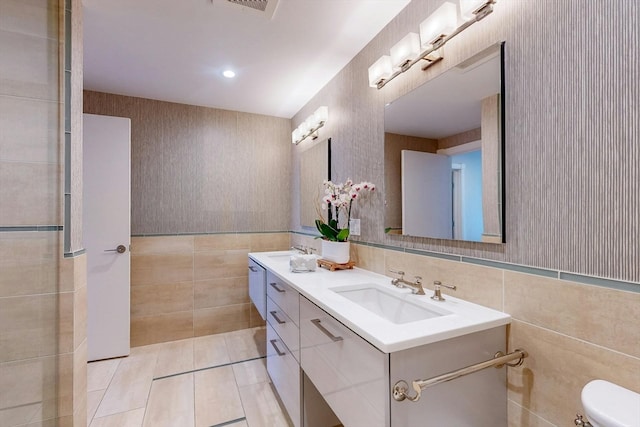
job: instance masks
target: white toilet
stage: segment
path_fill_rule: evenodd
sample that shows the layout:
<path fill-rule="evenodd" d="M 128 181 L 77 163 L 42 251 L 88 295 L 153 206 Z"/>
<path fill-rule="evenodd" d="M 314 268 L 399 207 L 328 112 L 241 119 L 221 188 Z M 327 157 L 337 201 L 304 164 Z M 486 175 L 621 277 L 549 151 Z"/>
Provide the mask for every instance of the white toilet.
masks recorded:
<path fill-rule="evenodd" d="M 582 404 L 587 420 L 591 423 L 593 427 L 640 427 L 640 394 L 606 381 L 602 380 L 593 380 L 584 386 L 581 396 Z"/>

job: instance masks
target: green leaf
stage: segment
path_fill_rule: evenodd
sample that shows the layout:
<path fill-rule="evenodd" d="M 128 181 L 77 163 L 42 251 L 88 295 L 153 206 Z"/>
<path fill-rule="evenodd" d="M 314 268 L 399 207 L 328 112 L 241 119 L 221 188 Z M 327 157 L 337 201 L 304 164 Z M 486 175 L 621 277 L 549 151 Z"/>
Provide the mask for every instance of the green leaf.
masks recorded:
<path fill-rule="evenodd" d="M 321 224 L 321 228 L 320 231 L 328 240 L 335 241 L 337 240 L 337 234 L 338 234 L 336 230 L 330 227 L 326 224 Z"/>
<path fill-rule="evenodd" d="M 347 228 L 343 229 L 336 235 L 337 240 L 342 242 L 347 240 L 349 236 L 349 229 Z"/>

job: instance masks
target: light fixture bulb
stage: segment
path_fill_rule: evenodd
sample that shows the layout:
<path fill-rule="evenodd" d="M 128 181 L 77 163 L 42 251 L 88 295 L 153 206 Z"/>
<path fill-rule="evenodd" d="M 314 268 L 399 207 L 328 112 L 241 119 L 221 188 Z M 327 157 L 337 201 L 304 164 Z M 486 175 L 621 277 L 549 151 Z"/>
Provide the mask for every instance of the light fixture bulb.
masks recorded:
<path fill-rule="evenodd" d="M 474 18 L 477 11 L 483 7 L 491 1 L 485 0 L 460 0 L 460 5 L 461 17 L 464 21 L 468 21 Z"/>
<path fill-rule="evenodd" d="M 368 71 L 369 79 L 369 86 L 375 88 L 382 81 L 389 79 L 393 73 L 391 57 L 386 55 L 378 59 L 373 65 L 369 67 Z"/>
<path fill-rule="evenodd" d="M 391 56 L 392 65 L 394 69 L 400 69 L 408 62 L 412 61 L 417 58 L 420 53 L 420 38 L 418 34 L 414 33 L 409 33 L 391 48 L 390 52 Z"/>
<path fill-rule="evenodd" d="M 292 142 L 293 144 L 297 144 L 300 140 L 301 138 L 301 134 L 299 129 L 297 127 L 292 133 Z"/>
<path fill-rule="evenodd" d="M 234 71 L 230 70 L 226 70 L 223 72 L 223 76 L 227 78 L 234 78 L 236 74 Z"/>
<path fill-rule="evenodd" d="M 319 126 L 327 121 L 328 117 L 328 107 L 326 106 L 321 106 L 314 112 L 313 116 L 314 118 L 315 126 Z"/>
<path fill-rule="evenodd" d="M 422 48 L 426 50 L 433 47 L 436 42 L 452 33 L 457 27 L 457 8 L 455 4 L 451 2 L 445 2 L 420 24 L 420 36 Z"/>

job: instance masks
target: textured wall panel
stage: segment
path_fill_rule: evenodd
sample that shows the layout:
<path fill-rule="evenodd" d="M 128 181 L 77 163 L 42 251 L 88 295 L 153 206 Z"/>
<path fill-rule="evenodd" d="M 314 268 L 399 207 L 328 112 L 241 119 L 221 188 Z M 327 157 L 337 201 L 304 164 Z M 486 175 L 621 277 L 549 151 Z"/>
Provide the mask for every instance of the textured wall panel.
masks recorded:
<path fill-rule="evenodd" d="M 85 92 L 84 112 L 132 118 L 132 234 L 159 234 L 243 231 L 276 231 L 288 229 L 289 214 L 291 205 L 289 188 L 290 162 L 290 121 L 285 119 L 93 92 Z"/>
<path fill-rule="evenodd" d="M 332 137 L 334 177 L 338 182 L 350 176 L 356 180 L 366 179 L 383 186 L 384 105 L 477 52 L 499 41 L 505 41 L 506 75 L 506 245 L 471 243 L 385 235 L 383 200 L 381 193 L 371 201 L 372 209 L 361 210 L 362 241 L 433 250 L 631 281 L 640 281 L 640 196 L 639 108 L 640 102 L 640 60 L 638 50 L 640 43 L 640 7 L 637 2 L 617 0 L 606 3 L 576 0 L 506 1 L 497 3 L 493 14 L 468 29 L 445 46 L 445 59 L 424 73 L 417 65 L 379 90 L 368 88 L 367 68 L 409 31 L 417 31 L 421 21 L 440 5 L 441 0 L 414 0 L 318 94 L 294 117 L 292 125 L 296 126 L 319 105 L 329 105 L 330 116 L 321 136 Z M 292 229 L 299 230 L 298 216 L 293 214 Z M 293 150 L 294 166 L 299 160 L 299 150 Z"/>

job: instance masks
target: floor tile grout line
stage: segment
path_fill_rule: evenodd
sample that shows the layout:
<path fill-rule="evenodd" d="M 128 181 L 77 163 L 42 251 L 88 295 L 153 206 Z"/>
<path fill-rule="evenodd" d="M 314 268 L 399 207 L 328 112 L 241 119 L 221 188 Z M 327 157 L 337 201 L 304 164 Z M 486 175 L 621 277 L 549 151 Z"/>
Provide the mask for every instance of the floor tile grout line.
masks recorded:
<path fill-rule="evenodd" d="M 246 417 L 242 417 L 240 418 L 228 421 L 210 426 L 211 427 L 222 427 L 237 423 L 246 420 Z"/>
<path fill-rule="evenodd" d="M 100 417 L 95 417 L 98 412 L 103 401 L 106 396 L 109 389 L 113 381 L 116 376 L 118 370 L 120 369 L 122 360 L 118 359 L 114 360 L 117 360 L 117 365 L 110 379 L 98 404 L 91 419 L 88 423 L 88 426 L 90 426 L 95 418 L 102 418 Z"/>
<path fill-rule="evenodd" d="M 228 366 L 233 366 L 233 365 L 252 361 L 256 360 L 265 359 L 267 356 L 259 356 L 257 357 L 243 360 L 216 365 L 208 367 L 200 368 L 187 371 L 183 372 L 176 373 L 155 378 L 154 377 L 152 381 L 160 380 L 176 376 L 208 370 Z"/>
<path fill-rule="evenodd" d="M 246 420 L 247 412 L 245 408 L 245 403 L 242 397 L 242 394 L 240 390 L 240 385 L 238 384 L 238 380 L 236 375 L 236 371 L 232 368 L 232 371 L 238 397 L 240 401 L 240 405 L 242 409 L 247 426 L 250 427 L 247 418 Z M 260 357 L 252 359 L 254 360 L 259 360 L 263 358 L 267 359 L 265 355 L 264 357 Z"/>
<path fill-rule="evenodd" d="M 149 401 L 153 385 L 153 381 L 154 379 L 152 378 L 148 391 L 146 401 L 145 400 L 144 412 L 141 427 L 144 427 L 148 409 L 149 405 Z M 159 355 L 159 350 L 153 353 L 155 353 L 155 359 L 154 370 L 156 369 L 158 361 Z"/>

